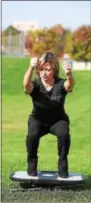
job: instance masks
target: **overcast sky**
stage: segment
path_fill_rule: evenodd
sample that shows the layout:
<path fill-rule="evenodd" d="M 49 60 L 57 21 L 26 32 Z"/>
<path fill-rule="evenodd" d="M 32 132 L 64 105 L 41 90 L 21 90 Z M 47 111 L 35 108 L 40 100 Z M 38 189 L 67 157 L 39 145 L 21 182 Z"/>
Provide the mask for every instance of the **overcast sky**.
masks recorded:
<path fill-rule="evenodd" d="M 12 24 L 13 22 L 17 21 L 37 21 L 40 28 L 45 27 L 50 27 L 54 25 L 55 24 L 61 24 L 64 28 L 68 28 L 69 29 L 74 30 L 80 26 L 84 25 L 88 25 L 91 24 L 91 17 L 90 15 L 91 5 L 90 1 L 2 1 L 2 28 L 5 28 Z"/>

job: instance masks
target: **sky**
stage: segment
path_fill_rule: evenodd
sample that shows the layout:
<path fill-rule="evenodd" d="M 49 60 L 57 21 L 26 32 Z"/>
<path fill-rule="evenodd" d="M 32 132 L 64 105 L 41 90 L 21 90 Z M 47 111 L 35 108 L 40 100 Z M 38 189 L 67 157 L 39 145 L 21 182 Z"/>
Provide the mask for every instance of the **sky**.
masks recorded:
<path fill-rule="evenodd" d="M 61 24 L 64 28 L 69 29 L 73 31 L 79 27 L 83 25 L 87 25 L 91 24 L 91 20 L 90 15 L 91 5 L 90 1 L 2 1 L 2 29 L 4 29 L 11 25 L 15 22 L 29 21 L 34 21 L 38 22 L 39 29 L 40 28 L 47 27 L 47 28 L 52 26 L 56 24 Z"/>

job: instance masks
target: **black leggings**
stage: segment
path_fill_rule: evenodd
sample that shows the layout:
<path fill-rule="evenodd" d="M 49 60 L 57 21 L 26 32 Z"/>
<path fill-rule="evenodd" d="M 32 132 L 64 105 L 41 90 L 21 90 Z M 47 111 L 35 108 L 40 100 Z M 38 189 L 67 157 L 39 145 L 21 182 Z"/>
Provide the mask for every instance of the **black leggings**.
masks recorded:
<path fill-rule="evenodd" d="M 62 119 L 58 121 L 54 124 L 50 126 L 46 125 L 32 117 L 30 117 L 30 119 L 28 121 L 28 134 L 26 139 L 27 155 L 27 159 L 28 167 L 27 171 L 29 175 L 37 175 L 37 166 L 38 158 L 37 153 L 39 145 L 39 141 L 42 136 L 49 133 L 53 134 L 57 136 L 58 156 L 59 156 L 58 161 L 58 172 L 60 176 L 69 174 L 68 173 L 68 161 L 67 156 L 69 152 L 70 142 L 69 125 L 69 120 L 67 119 Z"/>

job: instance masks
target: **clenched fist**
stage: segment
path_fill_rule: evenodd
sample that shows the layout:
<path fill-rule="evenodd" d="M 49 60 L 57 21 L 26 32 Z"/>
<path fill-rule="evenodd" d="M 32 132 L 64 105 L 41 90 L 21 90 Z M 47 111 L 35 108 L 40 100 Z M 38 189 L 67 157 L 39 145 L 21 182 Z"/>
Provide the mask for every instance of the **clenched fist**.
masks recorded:
<path fill-rule="evenodd" d="M 33 57 L 32 59 L 31 57 L 30 64 L 32 68 L 35 68 L 37 66 L 38 62 L 38 58 L 37 57 Z"/>
<path fill-rule="evenodd" d="M 62 63 L 63 68 L 66 75 L 69 76 L 72 74 L 72 61 L 70 60 L 63 60 Z"/>

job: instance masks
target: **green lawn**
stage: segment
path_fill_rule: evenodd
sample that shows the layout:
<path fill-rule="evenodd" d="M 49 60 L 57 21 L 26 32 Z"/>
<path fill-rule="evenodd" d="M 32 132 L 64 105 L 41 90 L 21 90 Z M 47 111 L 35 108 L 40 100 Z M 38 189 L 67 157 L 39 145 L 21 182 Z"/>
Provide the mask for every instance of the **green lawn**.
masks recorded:
<path fill-rule="evenodd" d="M 11 189 L 17 186 L 17 184 L 9 180 L 9 176 L 13 171 L 20 170 L 26 170 L 26 153 L 25 142 L 27 131 L 27 123 L 28 117 L 32 109 L 32 105 L 30 97 L 24 94 L 23 89 L 22 83 L 24 74 L 28 67 L 29 62 L 29 58 L 13 58 L 3 57 L 2 60 L 2 202 L 13 202 L 18 201 L 18 202 L 41 201 L 62 201 L 80 201 L 89 202 L 91 199 L 91 158 L 90 151 L 91 153 L 90 122 L 90 83 L 91 75 L 90 71 L 73 71 L 76 82 L 73 92 L 68 95 L 66 101 L 65 108 L 70 117 L 71 123 L 70 127 L 71 135 L 71 146 L 69 156 L 69 172 L 77 172 L 86 175 L 87 179 L 87 187 L 83 190 L 76 191 L 74 192 L 71 190 L 66 191 L 66 196 L 64 191 L 54 191 L 56 192 L 48 191 L 44 195 L 43 191 L 39 192 L 34 191 L 34 196 L 32 193 L 30 196 L 30 191 L 21 192 L 17 192 L 11 193 Z M 57 152 L 56 137 L 50 134 L 49 134 L 41 139 L 39 150 L 39 157 L 38 170 L 57 170 Z M 63 71 L 61 69 L 60 74 L 65 78 Z"/>

